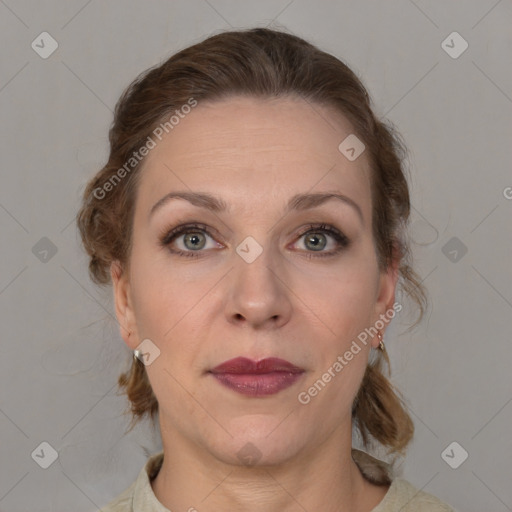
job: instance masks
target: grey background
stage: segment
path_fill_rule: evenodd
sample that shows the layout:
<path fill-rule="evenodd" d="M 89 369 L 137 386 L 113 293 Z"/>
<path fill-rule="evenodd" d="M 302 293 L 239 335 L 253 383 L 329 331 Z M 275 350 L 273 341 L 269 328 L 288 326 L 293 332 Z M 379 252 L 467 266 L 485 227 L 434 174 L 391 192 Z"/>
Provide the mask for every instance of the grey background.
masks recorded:
<path fill-rule="evenodd" d="M 285 28 L 341 58 L 360 75 L 372 95 L 378 115 L 387 117 L 399 128 L 409 148 L 412 178 L 414 254 L 419 272 L 430 291 L 431 307 L 422 323 L 414 332 L 404 333 L 407 315 L 399 316 L 388 331 L 386 340 L 392 363 L 393 380 L 408 400 L 416 428 L 415 439 L 400 467 L 404 479 L 465 511 L 512 511 L 512 390 L 510 318 L 512 305 L 511 244 L 512 181 L 510 144 L 512 129 L 512 3 L 507 0 L 453 2 L 409 0 L 377 1 L 244 1 L 225 0 L 157 1 L 48 1 L 0 0 L 0 70 L 1 156 L 0 223 L 2 246 L 0 277 L 1 344 L 0 371 L 0 511 L 68 511 L 85 512 L 99 509 L 133 482 L 149 454 L 160 449 L 158 434 L 145 423 L 123 437 L 128 418 L 122 415 L 127 401 L 116 393 L 116 379 L 132 357 L 117 332 L 110 289 L 100 290 L 88 280 L 86 259 L 79 246 L 74 218 L 84 184 L 107 159 L 107 132 L 119 94 L 137 74 L 185 46 L 225 29 L 268 25 Z M 43 30 L 49 32 L 60 46 L 48 59 L 41 58 L 30 46 Z M 453 470 L 440 455 L 455 440 L 470 454 L 465 462 Z M 459 58 L 451 58 L 440 44 L 455 30 L 470 44 Z M 44 440 L 58 452 L 58 459 L 45 470 L 30 456 Z"/>

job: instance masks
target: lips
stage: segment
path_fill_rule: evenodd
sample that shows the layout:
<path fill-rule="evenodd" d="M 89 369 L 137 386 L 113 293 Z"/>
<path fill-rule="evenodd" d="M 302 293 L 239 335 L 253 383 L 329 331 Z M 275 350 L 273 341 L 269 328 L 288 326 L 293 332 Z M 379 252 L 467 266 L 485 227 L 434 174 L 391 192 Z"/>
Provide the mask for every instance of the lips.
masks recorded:
<path fill-rule="evenodd" d="M 217 366 L 211 370 L 211 373 L 218 374 L 223 374 L 227 373 L 232 374 L 262 374 L 274 372 L 299 373 L 302 373 L 304 370 L 283 359 L 275 358 L 266 358 L 256 362 L 250 359 L 243 357 L 239 357 L 227 361 Z"/>
<path fill-rule="evenodd" d="M 219 382 L 224 386 L 236 392 L 247 396 L 256 397 L 261 397 L 274 394 L 289 387 L 298 381 L 302 376 L 305 370 L 294 365 L 287 361 L 277 358 L 267 358 L 257 362 L 243 357 L 239 357 L 225 362 L 217 366 L 209 372 Z"/>

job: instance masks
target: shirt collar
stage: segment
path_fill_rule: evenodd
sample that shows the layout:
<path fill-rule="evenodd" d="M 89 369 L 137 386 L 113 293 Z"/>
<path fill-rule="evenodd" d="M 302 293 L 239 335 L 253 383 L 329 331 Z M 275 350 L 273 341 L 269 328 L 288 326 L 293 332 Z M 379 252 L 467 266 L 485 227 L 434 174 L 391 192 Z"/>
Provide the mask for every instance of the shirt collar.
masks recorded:
<path fill-rule="evenodd" d="M 163 461 L 163 451 L 150 457 L 140 472 L 136 480 L 134 489 L 132 511 L 157 512 L 171 512 L 161 504 L 156 497 L 151 486 L 151 480 L 155 478 L 161 468 Z"/>

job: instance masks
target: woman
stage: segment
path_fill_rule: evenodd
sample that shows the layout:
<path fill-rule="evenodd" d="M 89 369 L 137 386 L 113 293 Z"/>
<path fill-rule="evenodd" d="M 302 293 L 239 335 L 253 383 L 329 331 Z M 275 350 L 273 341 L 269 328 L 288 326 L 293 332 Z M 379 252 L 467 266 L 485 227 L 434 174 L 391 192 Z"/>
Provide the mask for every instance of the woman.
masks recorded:
<path fill-rule="evenodd" d="M 402 305 L 394 299 L 398 284 L 417 302 L 422 314 L 426 296 L 409 262 L 404 232 L 410 209 L 407 183 L 402 168 L 404 148 L 396 134 L 373 115 L 366 90 L 349 67 L 301 39 L 285 33 L 260 28 L 219 34 L 180 52 L 134 81 L 118 102 L 110 135 L 110 155 L 107 164 L 88 184 L 77 220 L 84 246 L 90 257 L 90 276 L 97 284 L 113 284 L 116 313 L 124 341 L 135 352 L 132 367 L 118 379 L 131 402 L 132 424 L 146 416 L 159 421 L 164 452 L 151 456 L 135 482 L 103 511 L 270 511 L 321 510 L 342 512 L 447 511 L 454 509 L 393 474 L 393 466 L 352 447 L 352 427 L 359 432 L 366 448 L 377 442 L 391 454 L 403 454 L 413 435 L 413 425 L 401 399 L 381 370 L 382 359 L 388 360 L 383 341 L 385 330 Z"/>

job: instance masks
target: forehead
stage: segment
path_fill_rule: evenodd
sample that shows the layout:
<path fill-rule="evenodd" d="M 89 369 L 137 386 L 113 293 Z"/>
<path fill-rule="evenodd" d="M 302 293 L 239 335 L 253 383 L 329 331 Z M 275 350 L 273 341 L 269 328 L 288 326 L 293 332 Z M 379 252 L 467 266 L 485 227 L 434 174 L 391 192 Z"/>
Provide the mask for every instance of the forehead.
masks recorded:
<path fill-rule="evenodd" d="M 249 195 L 257 204 L 283 194 L 287 196 L 307 191 L 338 190 L 359 201 L 364 211 L 364 202 L 369 202 L 369 166 L 364 153 L 354 161 L 349 161 L 338 149 L 341 142 L 354 131 L 348 120 L 332 108 L 308 102 L 296 97 L 265 99 L 246 97 L 232 97 L 220 101 L 200 103 L 179 121 L 161 140 L 155 139 L 156 145 L 147 156 L 143 165 L 138 195 L 144 209 L 148 208 L 164 194 L 174 189 L 211 192 L 235 204 L 237 198 L 243 197 L 246 205 Z"/>

